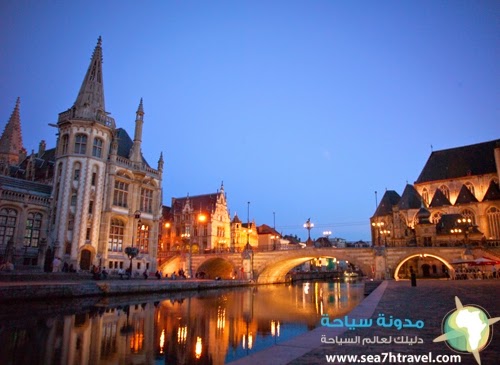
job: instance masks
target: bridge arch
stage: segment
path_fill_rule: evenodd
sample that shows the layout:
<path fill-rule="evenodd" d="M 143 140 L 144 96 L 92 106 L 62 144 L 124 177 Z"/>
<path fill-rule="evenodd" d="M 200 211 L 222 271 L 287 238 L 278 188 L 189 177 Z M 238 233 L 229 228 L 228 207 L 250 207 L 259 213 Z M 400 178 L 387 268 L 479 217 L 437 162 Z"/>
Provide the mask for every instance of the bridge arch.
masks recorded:
<path fill-rule="evenodd" d="M 421 258 L 426 258 L 428 257 L 433 258 L 443 263 L 448 269 L 451 276 L 453 277 L 455 271 L 453 267 L 447 260 L 440 256 L 434 254 L 424 253 L 416 253 L 405 257 L 396 267 L 394 273 L 394 279 L 397 281 L 401 280 L 401 279 L 398 274 L 400 269 L 405 263 L 414 258 L 423 257 Z"/>
<path fill-rule="evenodd" d="M 307 248 L 290 251 L 285 251 L 266 256 L 265 260 L 261 259 L 254 266 L 254 270 L 257 282 L 261 284 L 282 282 L 286 282 L 286 274 L 295 267 L 305 262 L 319 257 L 324 258 L 335 258 L 340 261 L 347 261 L 357 266 L 366 275 L 370 272 L 371 268 L 370 264 L 373 259 L 373 254 L 372 250 L 364 249 L 353 249 L 315 248 Z"/>

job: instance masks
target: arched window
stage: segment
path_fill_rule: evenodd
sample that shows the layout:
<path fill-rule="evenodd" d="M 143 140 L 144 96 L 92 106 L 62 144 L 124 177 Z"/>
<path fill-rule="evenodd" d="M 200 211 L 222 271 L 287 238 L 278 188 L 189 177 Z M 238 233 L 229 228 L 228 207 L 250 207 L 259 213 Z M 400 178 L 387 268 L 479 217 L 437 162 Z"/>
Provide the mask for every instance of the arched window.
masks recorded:
<path fill-rule="evenodd" d="M 468 209 L 464 209 L 461 213 L 462 217 L 466 219 L 471 219 L 472 226 L 476 224 L 475 216 L 474 212 Z"/>
<path fill-rule="evenodd" d="M 500 211 L 497 207 L 492 207 L 487 210 L 486 214 L 488 223 L 488 228 L 490 239 L 500 239 Z"/>
<path fill-rule="evenodd" d="M 449 201 L 450 197 L 449 188 L 445 185 L 440 186 L 439 188 L 443 194 L 443 196 L 444 194 Z"/>
<path fill-rule="evenodd" d="M 6 245 L 9 241 L 9 240 L 13 238 L 16 225 L 17 217 L 17 213 L 14 209 L 4 208 L 0 210 L 0 244 Z"/>
<path fill-rule="evenodd" d="M 139 248 L 140 252 L 144 253 L 148 253 L 149 245 L 150 228 L 148 225 L 144 224 L 140 224 L 138 227 L 137 237 L 137 241 L 136 241 Z"/>
<path fill-rule="evenodd" d="M 38 247 L 40 236 L 42 221 L 42 213 L 29 213 L 27 219 L 24 240 L 24 246 L 33 247 Z"/>
<path fill-rule="evenodd" d="M 441 220 L 442 212 L 436 212 L 432 214 L 430 219 L 431 223 L 436 224 Z"/>
<path fill-rule="evenodd" d="M 62 145 L 61 150 L 62 155 L 64 155 L 68 153 L 68 152 L 69 135 L 65 134 L 62 136 L 61 147 Z"/>
<path fill-rule="evenodd" d="M 108 243 L 108 251 L 118 252 L 122 252 L 123 250 L 124 227 L 124 225 L 122 221 L 118 219 L 112 219 L 110 229 Z"/>
<path fill-rule="evenodd" d="M 101 138 L 96 138 L 98 137 L 94 138 L 92 153 L 92 156 L 96 157 L 101 158 L 102 155 L 103 141 Z"/>
<path fill-rule="evenodd" d="M 82 134 L 77 134 L 75 137 L 74 149 L 74 153 L 77 154 L 86 154 L 87 136 L 88 135 Z"/>
<path fill-rule="evenodd" d="M 422 198 L 426 206 L 428 206 L 429 202 L 429 193 L 427 189 L 425 187 L 422 191 Z"/>
<path fill-rule="evenodd" d="M 475 196 L 475 190 L 474 186 L 471 182 L 467 182 L 464 184 L 471 193 Z"/>

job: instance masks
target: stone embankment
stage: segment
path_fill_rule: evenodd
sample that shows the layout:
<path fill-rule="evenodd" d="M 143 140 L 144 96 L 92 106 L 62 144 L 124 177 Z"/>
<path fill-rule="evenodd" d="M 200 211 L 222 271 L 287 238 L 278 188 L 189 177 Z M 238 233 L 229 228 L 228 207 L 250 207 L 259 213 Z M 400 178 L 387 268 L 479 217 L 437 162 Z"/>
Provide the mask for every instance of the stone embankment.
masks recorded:
<path fill-rule="evenodd" d="M 178 279 L 174 280 L 150 278 L 146 280 L 142 278 L 129 279 L 111 278 L 104 280 L 93 280 L 89 274 L 51 273 L 35 273 L 31 274 L 9 273 L 1 273 L 0 278 L 0 301 L 33 300 L 55 298 L 76 298 L 94 296 L 100 296 L 140 294 L 212 289 L 253 285 L 255 284 L 246 280 L 230 280 Z"/>

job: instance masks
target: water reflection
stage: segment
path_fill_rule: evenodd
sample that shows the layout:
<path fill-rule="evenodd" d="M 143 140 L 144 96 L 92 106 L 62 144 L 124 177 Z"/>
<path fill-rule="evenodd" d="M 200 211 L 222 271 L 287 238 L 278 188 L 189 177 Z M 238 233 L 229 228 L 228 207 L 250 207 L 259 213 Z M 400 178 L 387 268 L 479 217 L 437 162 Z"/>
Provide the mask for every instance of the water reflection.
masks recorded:
<path fill-rule="evenodd" d="M 363 283 L 349 283 L 331 282 L 327 283 L 303 283 L 287 286 L 281 285 L 238 288 L 230 290 L 214 290 L 197 293 L 186 293 L 160 297 L 123 297 L 50 303 L 22 304 L 0 309 L 0 364 L 103 364 L 224 364 L 238 358 L 291 338 L 318 326 L 322 313 L 328 313 L 331 318 L 346 315 L 363 297 Z"/>

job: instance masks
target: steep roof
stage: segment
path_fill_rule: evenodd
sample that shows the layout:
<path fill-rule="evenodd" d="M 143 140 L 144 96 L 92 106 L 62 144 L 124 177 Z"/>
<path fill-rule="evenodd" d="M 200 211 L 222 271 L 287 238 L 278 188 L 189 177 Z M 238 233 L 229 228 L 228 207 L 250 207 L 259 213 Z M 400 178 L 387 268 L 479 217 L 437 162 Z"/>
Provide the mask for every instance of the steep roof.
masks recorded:
<path fill-rule="evenodd" d="M 23 145 L 21 130 L 20 111 L 20 98 L 18 97 L 13 111 L 8 121 L 0 138 L 0 160 L 4 157 L 10 156 L 7 160 L 15 159 L 18 158 L 20 151 L 24 148 Z"/>
<path fill-rule="evenodd" d="M 122 128 L 117 128 L 116 131 L 115 135 L 118 141 L 118 147 L 117 152 L 118 156 L 128 159 L 129 159 L 130 151 L 133 145 L 133 142 L 126 130 Z M 142 158 L 142 162 L 145 163 L 149 168 L 150 166 L 141 153 Z"/>
<path fill-rule="evenodd" d="M 23 193 L 27 193 L 44 197 L 49 198 L 52 190 L 52 186 L 47 184 L 38 183 L 26 180 L 14 178 L 6 176 L 0 176 L 0 188 L 7 190 L 20 192 Z"/>
<path fill-rule="evenodd" d="M 498 184 L 493 181 L 491 181 L 487 191 L 483 199 L 483 201 L 487 201 L 500 200 L 500 189 L 499 184 Z"/>
<path fill-rule="evenodd" d="M 263 224 L 257 227 L 257 233 L 260 234 L 266 234 L 281 235 L 275 229 L 265 224 Z"/>
<path fill-rule="evenodd" d="M 429 206 L 432 207 L 450 206 L 451 204 L 449 200 L 440 189 L 437 189 L 435 193 Z"/>
<path fill-rule="evenodd" d="M 393 206 L 398 204 L 401 198 L 398 193 L 392 190 L 387 190 L 384 194 L 375 212 L 374 217 L 380 216 L 384 216 L 392 213 L 392 210 Z"/>
<path fill-rule="evenodd" d="M 422 201 L 421 197 L 413 185 L 407 184 L 401 198 L 398 203 L 398 207 L 402 210 L 413 209 L 421 209 Z"/>
<path fill-rule="evenodd" d="M 468 188 L 464 185 L 462 185 L 462 186 L 456 201 L 455 204 L 466 204 L 479 201 L 476 198 Z"/>
<path fill-rule="evenodd" d="M 439 180 L 445 180 L 475 175 L 480 175 L 496 173 L 496 168 L 494 156 L 494 149 L 500 143 L 500 139 L 492 141 L 432 152 L 423 169 L 415 183 L 421 183 Z"/>
<path fill-rule="evenodd" d="M 172 209 L 174 213 L 181 212 L 188 199 L 193 210 L 197 211 L 198 210 L 210 213 L 214 211 L 215 209 L 218 196 L 218 191 L 217 193 L 207 194 L 195 196 L 191 196 L 178 198 L 172 198 Z"/>

